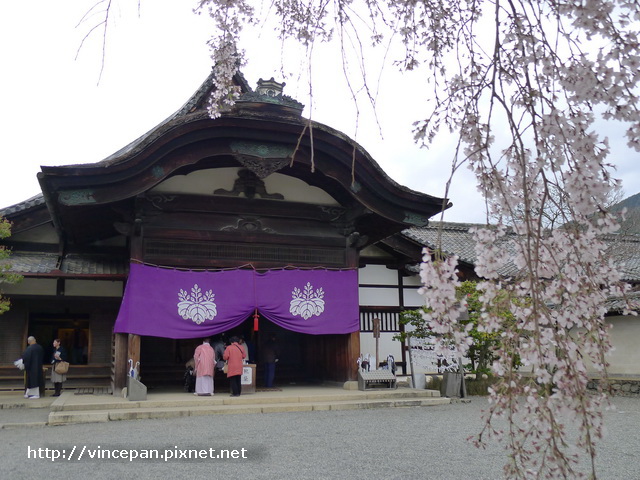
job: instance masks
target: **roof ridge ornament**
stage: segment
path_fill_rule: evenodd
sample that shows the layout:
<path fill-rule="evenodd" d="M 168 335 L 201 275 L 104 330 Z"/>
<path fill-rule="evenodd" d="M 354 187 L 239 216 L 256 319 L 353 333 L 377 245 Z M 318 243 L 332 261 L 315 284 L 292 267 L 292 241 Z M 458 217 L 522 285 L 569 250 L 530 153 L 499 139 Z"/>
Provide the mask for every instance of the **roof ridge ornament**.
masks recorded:
<path fill-rule="evenodd" d="M 291 97 L 283 94 L 285 82 L 279 83 L 272 76 L 269 80 L 259 79 L 257 83 L 257 87 L 255 91 L 249 91 L 241 95 L 235 103 L 266 103 L 285 106 L 294 109 L 300 114 L 304 108 L 304 105 Z"/>
<path fill-rule="evenodd" d="M 259 79 L 257 83 L 258 85 L 256 91 L 258 93 L 261 95 L 266 95 L 270 97 L 275 97 L 283 94 L 283 90 L 286 82 L 278 83 L 280 82 L 275 81 L 274 77 L 270 77 L 272 78 L 268 80 Z"/>

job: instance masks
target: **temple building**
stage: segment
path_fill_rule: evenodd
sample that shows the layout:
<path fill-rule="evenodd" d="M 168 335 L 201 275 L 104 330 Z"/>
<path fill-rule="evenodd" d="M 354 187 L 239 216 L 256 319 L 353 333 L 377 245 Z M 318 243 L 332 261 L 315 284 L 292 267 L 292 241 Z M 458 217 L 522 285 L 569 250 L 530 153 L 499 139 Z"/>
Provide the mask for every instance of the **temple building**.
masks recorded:
<path fill-rule="evenodd" d="M 362 147 L 342 133 L 302 117 L 303 104 L 283 94 L 283 84 L 260 80 L 255 92 L 241 74 L 234 78 L 242 93 L 235 106 L 216 119 L 210 119 L 206 108 L 214 80 L 211 75 L 181 109 L 150 131 L 99 163 L 64 166 L 43 166 L 38 176 L 42 194 L 0 211 L 12 224 L 12 236 L 1 243 L 12 250 L 11 270 L 25 277 L 18 285 L 1 284 L 3 294 L 11 300 L 11 309 L 0 317 L 0 377 L 15 375 L 12 362 L 19 357 L 30 334 L 46 347 L 57 337 L 70 353 L 70 378 L 109 384 L 117 395 L 125 385 L 129 369 L 136 365 L 147 387 L 180 386 L 185 363 L 204 337 L 244 335 L 260 373 L 260 349 L 269 334 L 275 333 L 281 348 L 277 378 L 281 383 L 342 382 L 355 379 L 359 354 L 374 354 L 373 319 L 380 319 L 381 337 L 380 360 L 392 353 L 400 365 L 406 362 L 403 346 L 390 338 L 401 329 L 397 316 L 402 309 L 422 305 L 416 266 L 420 262 L 422 245 L 407 235 L 407 229 L 426 226 L 430 218 L 449 206 L 448 201 L 411 190 L 392 181 Z"/>

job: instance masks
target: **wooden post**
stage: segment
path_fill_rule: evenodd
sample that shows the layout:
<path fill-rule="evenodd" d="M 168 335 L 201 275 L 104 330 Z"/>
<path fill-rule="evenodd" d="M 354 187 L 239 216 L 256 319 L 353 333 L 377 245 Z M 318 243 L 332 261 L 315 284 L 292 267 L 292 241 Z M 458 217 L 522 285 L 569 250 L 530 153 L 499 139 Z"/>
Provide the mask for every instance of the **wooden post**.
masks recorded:
<path fill-rule="evenodd" d="M 348 363 L 347 370 L 347 380 L 357 380 L 357 372 L 358 368 L 357 364 L 357 360 L 360 354 L 360 331 L 356 331 L 349 334 L 348 345 L 348 352 L 347 359 Z"/>
<path fill-rule="evenodd" d="M 114 333 L 114 352 L 112 360 L 112 392 L 114 396 L 120 396 L 123 388 L 127 386 L 127 370 L 128 348 L 128 338 L 127 334 L 119 333 Z"/>
<path fill-rule="evenodd" d="M 380 328 L 380 324 L 381 322 L 379 318 L 374 318 L 373 321 L 373 333 L 376 343 L 376 357 L 375 361 L 374 370 L 377 370 L 380 363 L 379 350 Z"/>
<path fill-rule="evenodd" d="M 141 337 L 135 334 L 128 334 L 128 349 L 127 370 L 127 374 L 131 375 L 130 371 L 133 367 L 137 372 L 139 377 L 140 371 L 140 359 Z"/>
<path fill-rule="evenodd" d="M 408 348 L 404 340 L 403 342 L 402 340 L 401 347 L 401 356 L 403 375 L 407 375 L 407 352 Z M 399 327 L 401 335 L 405 333 L 405 328 L 404 324 L 400 323 Z M 406 340 L 407 343 L 409 341 L 407 340 Z"/>

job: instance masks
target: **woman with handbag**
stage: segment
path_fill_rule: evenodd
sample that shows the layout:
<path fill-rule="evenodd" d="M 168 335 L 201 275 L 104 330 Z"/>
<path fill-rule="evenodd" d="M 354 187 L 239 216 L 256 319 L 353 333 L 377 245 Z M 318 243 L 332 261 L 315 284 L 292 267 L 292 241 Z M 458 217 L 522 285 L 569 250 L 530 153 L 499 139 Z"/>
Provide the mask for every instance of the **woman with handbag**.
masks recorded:
<path fill-rule="evenodd" d="M 68 368 L 67 355 L 66 350 L 61 345 L 60 339 L 53 340 L 53 350 L 51 361 L 52 367 L 51 380 L 54 386 L 54 392 L 53 396 L 60 396 L 63 382 L 66 381 L 66 372 Z"/>
<path fill-rule="evenodd" d="M 241 392 L 241 378 L 243 371 L 243 360 L 246 356 L 244 349 L 238 343 L 238 337 L 233 336 L 230 340 L 231 344 L 226 347 L 223 358 L 227 363 L 227 371 L 226 373 L 229 380 L 232 397 L 240 396 Z"/>

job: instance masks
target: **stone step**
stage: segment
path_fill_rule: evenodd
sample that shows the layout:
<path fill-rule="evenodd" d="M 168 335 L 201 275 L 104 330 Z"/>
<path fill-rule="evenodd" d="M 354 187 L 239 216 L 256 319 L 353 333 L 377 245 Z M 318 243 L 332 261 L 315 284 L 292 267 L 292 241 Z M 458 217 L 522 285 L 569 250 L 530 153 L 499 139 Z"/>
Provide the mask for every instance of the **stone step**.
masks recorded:
<path fill-rule="evenodd" d="M 433 390 L 425 390 L 403 389 L 391 390 L 383 389 L 343 393 L 338 391 L 328 394 L 288 394 L 281 392 L 270 394 L 246 394 L 236 398 L 230 398 L 227 392 L 217 394 L 212 397 L 198 397 L 188 393 L 173 395 L 169 398 L 164 398 L 160 395 L 149 396 L 146 401 L 129 401 L 123 398 L 106 395 L 93 395 L 85 396 L 81 399 L 71 392 L 65 392 L 52 403 L 50 408 L 52 412 L 61 412 L 70 411 L 151 409 L 156 408 L 192 408 L 230 405 L 238 405 L 249 406 L 257 404 L 304 404 L 377 401 L 381 402 L 390 401 L 430 399 L 440 398 L 440 392 Z"/>
<path fill-rule="evenodd" d="M 243 398 L 226 399 L 207 405 L 197 405 L 189 404 L 187 408 L 183 402 L 181 406 L 160 406 L 152 407 L 145 402 L 137 402 L 145 405 L 135 408 L 125 408 L 95 409 L 69 411 L 59 410 L 50 412 L 48 420 L 48 425 L 57 425 L 77 423 L 91 423 L 121 420 L 150 419 L 161 419 L 191 416 L 201 416 L 221 414 L 276 413 L 289 412 L 389 408 L 444 405 L 450 403 L 450 399 L 434 396 L 409 396 L 409 397 L 337 400 L 331 401 L 312 400 L 289 402 L 283 402 L 282 396 L 278 402 L 242 402 Z M 215 396 L 209 401 L 217 400 Z"/>

